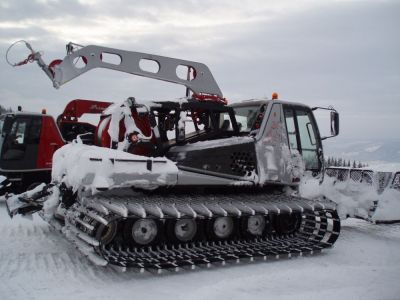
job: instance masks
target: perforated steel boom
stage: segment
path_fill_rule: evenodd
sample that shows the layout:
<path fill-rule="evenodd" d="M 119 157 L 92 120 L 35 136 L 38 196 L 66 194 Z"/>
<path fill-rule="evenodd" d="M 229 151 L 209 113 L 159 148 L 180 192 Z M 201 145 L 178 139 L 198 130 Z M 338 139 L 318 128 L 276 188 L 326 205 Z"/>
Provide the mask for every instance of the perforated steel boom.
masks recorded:
<path fill-rule="evenodd" d="M 86 46 L 82 46 L 78 49 L 74 48 L 75 44 L 71 43 L 67 45 L 67 54 L 63 60 L 55 60 L 48 66 L 44 63 L 39 52 L 35 52 L 30 45 L 26 43 L 28 48 L 32 51 L 31 61 L 35 60 L 53 82 L 54 87 L 57 88 L 88 71 L 95 68 L 104 68 L 132 74 L 149 78 L 180 84 L 185 86 L 195 94 L 206 94 L 213 95 L 223 98 L 222 93 L 211 72 L 205 64 L 196 62 L 145 53 L 129 51 L 93 45 Z M 181 78 L 187 76 L 178 76 L 178 68 L 182 66 L 192 70 L 193 74 L 192 78 Z M 150 61 L 156 66 L 158 70 L 145 70 L 142 66 Z M 82 61 L 78 63 L 80 58 Z M 22 65 L 21 63 L 14 65 Z"/>

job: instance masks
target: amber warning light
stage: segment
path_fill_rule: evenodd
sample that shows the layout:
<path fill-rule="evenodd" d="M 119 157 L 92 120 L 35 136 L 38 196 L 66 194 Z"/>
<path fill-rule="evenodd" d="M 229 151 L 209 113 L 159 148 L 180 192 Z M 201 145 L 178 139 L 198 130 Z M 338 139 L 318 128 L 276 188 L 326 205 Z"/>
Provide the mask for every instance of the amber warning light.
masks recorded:
<path fill-rule="evenodd" d="M 272 100 L 277 100 L 278 98 L 278 93 L 277 92 L 273 92 L 272 95 Z"/>

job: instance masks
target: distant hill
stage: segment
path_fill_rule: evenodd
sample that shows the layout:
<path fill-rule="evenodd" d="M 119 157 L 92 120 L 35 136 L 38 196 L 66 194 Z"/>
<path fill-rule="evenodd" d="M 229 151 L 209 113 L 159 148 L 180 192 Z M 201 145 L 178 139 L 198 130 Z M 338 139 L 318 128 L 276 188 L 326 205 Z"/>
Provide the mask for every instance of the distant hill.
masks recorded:
<path fill-rule="evenodd" d="M 341 139 L 339 137 L 324 141 L 324 149 L 325 157 L 331 156 L 332 157 L 342 158 L 348 160 L 353 160 L 365 162 L 377 161 L 390 162 L 400 162 L 400 139 L 380 140 L 379 139 L 373 140 L 355 140 Z"/>

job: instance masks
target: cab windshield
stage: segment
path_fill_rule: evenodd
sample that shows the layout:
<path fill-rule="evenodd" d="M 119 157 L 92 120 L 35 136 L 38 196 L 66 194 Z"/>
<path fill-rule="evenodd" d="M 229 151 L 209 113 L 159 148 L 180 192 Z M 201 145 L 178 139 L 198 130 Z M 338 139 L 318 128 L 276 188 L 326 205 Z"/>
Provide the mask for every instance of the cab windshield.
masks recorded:
<path fill-rule="evenodd" d="M 20 116 L 18 117 L 8 117 L 2 119 L 1 132 L 2 139 L 1 152 L 1 159 L 5 161 L 8 160 L 21 160 L 25 157 L 25 153 L 30 145 L 38 145 L 39 141 L 41 124 L 41 118 L 34 118 L 27 116 Z M 6 120 L 6 126 L 4 124 Z"/>
<path fill-rule="evenodd" d="M 265 105 L 259 106 L 261 105 L 250 105 L 252 106 L 247 106 L 233 107 L 235 114 L 236 120 L 239 126 L 240 132 L 246 132 L 248 133 L 252 131 L 257 130 L 260 128 L 263 118 L 265 109 Z"/>

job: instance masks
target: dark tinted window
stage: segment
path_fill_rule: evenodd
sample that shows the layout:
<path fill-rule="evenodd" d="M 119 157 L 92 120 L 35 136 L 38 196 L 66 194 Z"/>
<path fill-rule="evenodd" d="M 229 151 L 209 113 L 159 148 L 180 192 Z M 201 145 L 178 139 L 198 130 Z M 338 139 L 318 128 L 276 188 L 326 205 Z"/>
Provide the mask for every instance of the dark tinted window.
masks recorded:
<path fill-rule="evenodd" d="M 27 146 L 32 145 L 38 145 L 39 143 L 41 128 L 41 118 L 29 117 L 22 117 L 21 116 L 10 119 L 10 125 L 9 129 L 7 133 L 3 133 L 2 156 L 2 160 L 21 160 L 25 158 L 25 153 L 27 150 Z"/>

